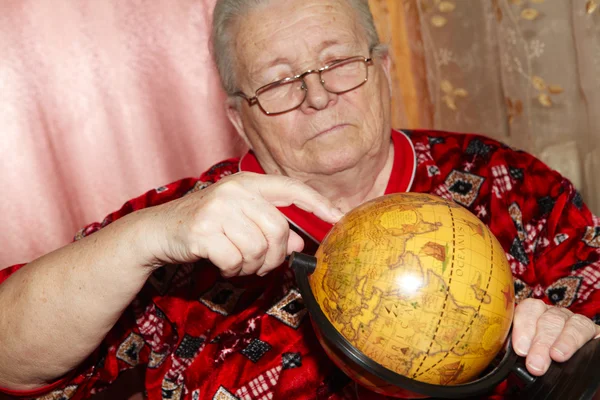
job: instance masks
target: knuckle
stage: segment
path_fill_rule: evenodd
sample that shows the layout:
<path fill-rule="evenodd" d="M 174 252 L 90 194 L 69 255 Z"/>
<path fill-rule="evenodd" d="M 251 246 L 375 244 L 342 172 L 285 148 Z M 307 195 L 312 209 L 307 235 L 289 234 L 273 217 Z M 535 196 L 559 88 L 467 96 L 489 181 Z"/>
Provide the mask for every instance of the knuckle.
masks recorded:
<path fill-rule="evenodd" d="M 235 174 L 230 177 L 235 178 L 246 179 L 261 178 L 265 176 L 265 175 L 260 174 L 253 172 L 242 171 L 240 172 Z"/>
<path fill-rule="evenodd" d="M 232 195 L 238 194 L 243 190 L 243 186 L 238 179 L 235 179 L 231 178 L 229 179 L 224 179 L 222 180 L 220 186 L 219 184 L 219 189 L 222 193 Z M 243 179 L 243 176 L 242 178 L 239 179 Z"/>
<path fill-rule="evenodd" d="M 228 269 L 234 269 L 239 268 L 242 264 L 244 260 L 243 261 L 243 256 L 238 252 L 232 252 L 234 253 L 228 255 L 225 262 L 225 266 L 224 267 Z"/>
<path fill-rule="evenodd" d="M 246 172 L 242 171 L 225 178 L 223 179 L 227 179 L 229 181 L 238 183 L 246 180 L 253 179 L 251 178 L 255 175 L 254 173 Z"/>
<path fill-rule="evenodd" d="M 198 218 L 197 217 L 196 222 L 193 226 L 192 230 L 195 235 L 204 235 L 213 230 L 213 222 L 205 218 Z"/>
<path fill-rule="evenodd" d="M 289 232 L 289 228 L 287 222 L 283 221 L 278 221 L 278 223 L 274 224 L 272 227 L 271 231 L 271 236 L 275 239 L 280 241 L 287 237 Z"/>
<path fill-rule="evenodd" d="M 562 319 L 566 321 L 567 320 L 571 317 L 572 313 L 568 310 L 564 308 L 560 307 L 551 307 L 546 311 L 544 315 L 552 316 L 558 318 Z"/>
<path fill-rule="evenodd" d="M 561 313 L 567 317 L 568 318 L 575 314 L 570 310 L 567 308 L 560 306 L 556 306 L 551 308 Z"/>
<path fill-rule="evenodd" d="M 268 249 L 268 248 L 264 240 L 257 240 L 255 244 L 249 247 L 244 254 L 244 259 L 250 261 L 254 261 L 261 260 L 265 255 Z"/>
<path fill-rule="evenodd" d="M 261 272 L 263 273 L 267 273 L 277 268 L 280 264 L 272 263 L 265 263 L 260 269 Z"/>
<path fill-rule="evenodd" d="M 282 264 L 285 258 L 285 256 L 286 255 L 277 253 L 277 254 L 272 255 L 274 256 L 269 258 L 271 259 L 265 259 L 265 261 L 263 267 L 266 270 L 270 270 L 274 269 Z"/>
<path fill-rule="evenodd" d="M 193 240 L 187 245 L 187 249 L 190 253 L 195 255 L 199 255 L 203 253 L 203 247 L 200 243 L 199 241 L 195 241 Z"/>
<path fill-rule="evenodd" d="M 242 171 L 228 177 L 228 179 L 247 179 L 251 174 L 251 173 L 243 171 Z"/>
<path fill-rule="evenodd" d="M 226 277 L 230 277 L 235 275 L 234 269 L 229 267 L 221 267 L 220 270 L 221 275 Z"/>
<path fill-rule="evenodd" d="M 281 176 L 280 179 L 283 184 L 289 186 L 296 186 L 303 185 L 300 181 L 294 178 L 287 176 Z"/>
<path fill-rule="evenodd" d="M 543 315 L 547 308 L 546 304 L 542 301 L 538 299 L 534 299 L 528 298 L 519 303 L 517 307 L 516 307 L 514 319 L 515 319 L 515 326 L 518 327 L 522 326 L 530 329 L 534 329 L 541 315 Z"/>
<path fill-rule="evenodd" d="M 578 333 L 582 333 L 587 336 L 593 336 L 596 331 L 596 325 L 588 318 L 582 315 L 578 314 L 574 314 L 569 318 L 569 323 L 574 326 L 574 331 Z"/>
<path fill-rule="evenodd" d="M 575 329 L 565 329 L 562 334 L 561 340 L 570 347 L 573 351 L 579 348 L 583 344 L 583 340 L 581 336 L 580 332 Z"/>
<path fill-rule="evenodd" d="M 548 335 L 541 334 L 537 334 L 532 341 L 532 347 L 535 347 L 544 349 L 549 351 L 551 347 L 555 340 L 555 338 Z"/>
<path fill-rule="evenodd" d="M 568 318 L 564 314 L 556 312 L 550 310 L 543 314 L 540 318 L 538 323 L 542 328 L 551 329 L 562 329 L 565 323 Z"/>
<path fill-rule="evenodd" d="M 304 183 L 296 179 L 289 177 L 284 177 L 282 184 L 286 189 L 292 193 L 304 193 L 313 194 L 315 191 L 311 187 Z"/>
<path fill-rule="evenodd" d="M 279 248 L 274 248 L 269 251 L 264 260 L 263 268 L 267 270 L 271 270 L 279 266 L 284 262 L 286 253 L 285 249 L 282 247 L 277 247 Z"/>
<path fill-rule="evenodd" d="M 250 172 L 246 172 L 242 171 L 234 174 L 225 178 L 228 182 L 237 184 L 241 188 L 248 188 L 248 185 L 252 186 L 253 185 L 259 184 L 265 180 L 269 180 L 269 176 L 261 174 Z"/>
<path fill-rule="evenodd" d="M 213 198 L 210 198 L 202 204 L 196 207 L 193 212 L 191 216 L 197 225 L 201 223 L 209 223 L 215 216 L 220 215 L 222 206 L 219 203 L 219 201 Z"/>
<path fill-rule="evenodd" d="M 541 299 L 537 299 L 530 298 L 523 300 L 520 304 L 523 308 L 532 309 L 530 310 L 541 312 L 541 311 L 545 311 L 547 309 L 547 305 Z"/>

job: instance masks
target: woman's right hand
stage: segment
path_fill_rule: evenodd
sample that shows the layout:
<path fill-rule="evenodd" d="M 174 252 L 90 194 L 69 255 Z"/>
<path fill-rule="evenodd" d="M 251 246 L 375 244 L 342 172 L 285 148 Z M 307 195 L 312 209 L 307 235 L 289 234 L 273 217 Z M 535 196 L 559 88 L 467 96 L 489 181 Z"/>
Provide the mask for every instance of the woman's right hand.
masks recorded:
<path fill-rule="evenodd" d="M 95 351 L 143 286 L 154 269 L 169 263 L 188 263 L 207 258 L 217 266 L 225 277 L 258 273 L 262 275 L 279 266 L 287 254 L 304 248 L 302 239 L 290 230 L 287 220 L 276 207 L 295 204 L 329 222 L 337 222 L 339 215 L 328 200 L 301 182 L 285 177 L 241 173 L 223 179 L 209 187 L 176 200 L 128 214 L 96 232 L 35 260 L 19 270 L 0 285 L 0 304 L 12 304 L 0 312 L 0 386 L 16 390 L 36 389 L 67 374 L 79 365 Z"/>
<path fill-rule="evenodd" d="M 294 205 L 314 214 L 326 222 L 336 223 L 343 215 L 329 200 L 310 187 L 295 179 L 279 176 L 248 173 L 239 173 L 223 179 L 207 188 L 179 199 L 141 212 L 145 217 L 152 219 L 150 225 L 144 224 L 143 240 L 151 256 L 149 264 L 155 267 L 171 263 L 188 263 L 207 258 L 221 270 L 222 275 L 226 277 L 255 274 L 263 275 L 279 266 L 292 251 L 301 251 L 304 245 L 303 240 L 291 229 L 284 215 L 275 207 Z"/>

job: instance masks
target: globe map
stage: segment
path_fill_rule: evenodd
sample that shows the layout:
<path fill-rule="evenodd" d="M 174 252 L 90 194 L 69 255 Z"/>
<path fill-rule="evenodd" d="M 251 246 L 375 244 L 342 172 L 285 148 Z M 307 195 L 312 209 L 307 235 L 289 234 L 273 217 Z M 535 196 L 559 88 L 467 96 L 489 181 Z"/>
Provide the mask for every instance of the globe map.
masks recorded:
<path fill-rule="evenodd" d="M 439 385 L 454 385 L 472 381 L 489 365 L 505 343 L 513 317 L 514 297 L 512 274 L 503 249 L 497 240 L 480 220 L 463 207 L 433 195 L 414 193 L 404 193 L 386 196 L 366 203 L 349 213 L 334 226 L 317 251 L 317 268 L 309 278 L 309 284 L 316 300 L 326 317 L 339 333 L 358 350 L 385 368 L 414 380 Z M 372 386 L 369 380 L 346 363 L 339 362 L 341 369 L 365 386 Z M 376 391 L 387 392 L 376 387 L 370 388 Z"/>

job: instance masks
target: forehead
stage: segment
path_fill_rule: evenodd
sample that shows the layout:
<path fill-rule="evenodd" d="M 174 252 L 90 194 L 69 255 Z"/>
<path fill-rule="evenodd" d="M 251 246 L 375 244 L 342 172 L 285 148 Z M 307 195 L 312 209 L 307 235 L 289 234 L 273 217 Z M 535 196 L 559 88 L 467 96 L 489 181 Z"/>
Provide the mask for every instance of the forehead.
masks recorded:
<path fill-rule="evenodd" d="M 239 24 L 235 45 L 236 58 L 246 72 L 256 71 L 281 61 L 296 64 L 304 62 L 313 62 L 325 49 L 338 47 L 358 50 L 366 45 L 365 33 L 357 20 L 356 13 L 346 0 L 273 0 L 248 14 Z"/>

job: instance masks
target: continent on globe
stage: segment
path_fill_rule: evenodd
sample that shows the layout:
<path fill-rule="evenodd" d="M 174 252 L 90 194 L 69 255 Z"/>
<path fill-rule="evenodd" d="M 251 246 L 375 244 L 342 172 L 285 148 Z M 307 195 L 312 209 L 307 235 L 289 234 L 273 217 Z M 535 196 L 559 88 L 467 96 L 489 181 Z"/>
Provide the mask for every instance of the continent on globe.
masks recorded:
<path fill-rule="evenodd" d="M 443 246 L 435 242 L 427 242 L 421 250 L 422 254 L 430 256 L 435 258 L 440 261 L 444 263 L 446 260 L 446 256 L 447 246 Z"/>

